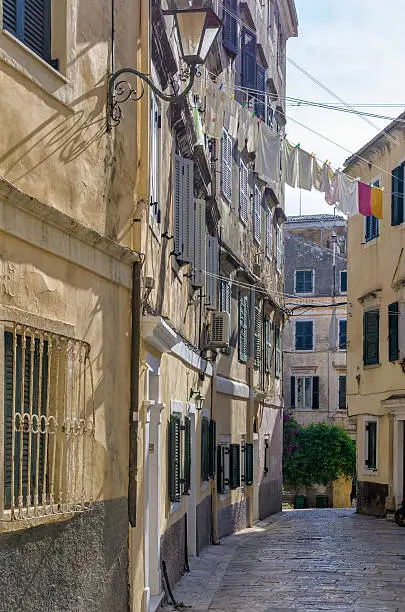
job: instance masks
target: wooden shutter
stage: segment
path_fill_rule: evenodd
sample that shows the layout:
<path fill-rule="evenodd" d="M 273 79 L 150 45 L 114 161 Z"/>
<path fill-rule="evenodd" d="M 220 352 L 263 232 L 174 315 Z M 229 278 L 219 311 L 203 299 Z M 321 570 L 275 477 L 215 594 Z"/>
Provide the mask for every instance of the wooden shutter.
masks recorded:
<path fill-rule="evenodd" d="M 379 364 L 379 311 L 366 311 L 363 316 L 363 357 L 364 365 Z"/>
<path fill-rule="evenodd" d="M 318 376 L 314 376 L 313 378 L 312 376 L 312 409 L 319 409 L 319 378 Z"/>
<path fill-rule="evenodd" d="M 265 102 L 266 77 L 265 70 L 262 66 L 258 65 L 256 67 L 256 106 L 256 113 L 257 117 L 261 117 L 264 122 L 265 119 L 265 111 L 266 107 Z M 258 92 L 264 92 L 262 94 Z"/>
<path fill-rule="evenodd" d="M 281 227 L 277 224 L 276 229 L 276 267 L 278 272 L 281 272 L 283 261 L 283 238 L 282 231 Z"/>
<path fill-rule="evenodd" d="M 368 432 L 367 441 L 367 448 L 368 456 L 365 462 L 369 469 L 376 469 L 376 465 L 377 445 L 376 446 L 377 438 L 377 422 L 369 422 L 366 427 L 366 431 Z"/>
<path fill-rule="evenodd" d="M 229 483 L 230 489 L 235 489 L 240 487 L 240 444 L 230 444 L 229 453 L 230 451 L 230 474 Z"/>
<path fill-rule="evenodd" d="M 240 170 L 239 168 L 240 176 L 240 190 L 239 194 L 240 198 L 239 207 L 239 212 L 241 220 L 245 223 L 247 223 L 248 217 L 248 204 L 249 200 L 248 185 L 248 169 L 242 159 L 240 159 Z"/>
<path fill-rule="evenodd" d="M 217 492 L 221 494 L 225 492 L 225 449 L 223 445 L 218 445 L 217 450 Z"/>
<path fill-rule="evenodd" d="M 223 312 L 231 313 L 231 281 L 220 280 L 220 310 Z"/>
<path fill-rule="evenodd" d="M 232 53 L 236 55 L 238 52 L 238 35 L 236 13 L 237 15 L 237 0 L 224 0 L 223 9 L 223 17 L 222 40 L 225 48 Z"/>
<path fill-rule="evenodd" d="M 398 302 L 394 302 L 388 306 L 388 318 L 389 340 L 389 360 L 390 362 L 398 360 L 399 356 L 399 306 Z"/>
<path fill-rule="evenodd" d="M 344 293 L 348 292 L 347 291 L 347 271 L 341 271 L 340 276 L 340 291 Z"/>
<path fill-rule="evenodd" d="M 221 188 L 222 192 L 226 199 L 230 202 L 232 198 L 232 139 L 231 137 L 225 128 L 223 128 L 221 143 Z"/>
<path fill-rule="evenodd" d="M 175 156 L 174 179 L 174 195 L 173 193 L 174 204 L 173 208 L 174 212 L 173 226 L 174 232 L 174 248 L 176 257 L 180 257 L 182 252 L 182 228 L 183 224 L 182 215 L 183 210 L 182 207 L 182 186 L 183 158 L 177 155 Z"/>
<path fill-rule="evenodd" d="M 267 208 L 266 211 L 266 254 L 270 259 L 272 256 L 272 224 L 273 226 L 272 219 L 272 214 L 269 208 Z"/>
<path fill-rule="evenodd" d="M 269 443 L 267 437 L 264 442 L 264 472 L 266 475 L 269 471 L 268 461 L 269 447 Z"/>
<path fill-rule="evenodd" d="M 347 346 L 347 321 L 345 320 L 340 320 L 339 323 L 339 349 L 344 350 L 346 350 Z"/>
<path fill-rule="evenodd" d="M 339 389 L 338 408 L 341 409 L 346 409 L 346 376 L 339 376 Z"/>
<path fill-rule="evenodd" d="M 216 469 L 216 420 L 210 420 L 209 425 L 209 467 L 208 471 L 211 478 L 215 477 Z"/>
<path fill-rule="evenodd" d="M 256 36 L 245 28 L 242 28 L 242 86 L 255 90 L 256 85 Z"/>
<path fill-rule="evenodd" d="M 281 374 L 282 365 L 281 342 L 281 337 L 280 326 L 276 324 L 275 329 L 275 376 L 280 378 Z"/>
<path fill-rule="evenodd" d="M 192 263 L 193 267 L 192 278 L 192 285 L 195 287 L 203 287 L 204 281 L 204 274 L 206 255 L 206 233 L 205 210 L 205 201 L 202 199 L 196 199 L 195 202 L 194 225 L 194 243 L 192 251 Z"/>
<path fill-rule="evenodd" d="M 187 263 L 192 261 L 191 253 L 194 234 L 194 208 L 193 185 L 193 161 L 176 155 L 175 158 L 174 181 L 174 237 L 175 255 L 179 262 Z"/>
<path fill-rule="evenodd" d="M 272 348 L 271 340 L 272 326 L 271 321 L 269 317 L 265 315 L 265 325 L 264 323 L 265 331 L 265 369 L 268 374 L 271 370 L 272 353 L 271 355 Z"/>
<path fill-rule="evenodd" d="M 243 362 L 247 362 L 248 358 L 248 332 L 249 310 L 249 301 L 248 295 L 244 294 L 240 294 L 239 297 L 239 333 L 238 344 L 239 356 L 239 360 Z"/>
<path fill-rule="evenodd" d="M 17 0 L 3 0 L 3 28 L 10 32 L 14 35 L 21 39 L 23 37 L 19 33 L 17 27 Z"/>
<path fill-rule="evenodd" d="M 295 346 L 296 350 L 313 350 L 313 321 L 296 321 L 296 325 L 295 329 L 296 333 L 295 342 Z"/>
<path fill-rule="evenodd" d="M 245 485 L 253 485 L 253 443 L 245 443 Z"/>
<path fill-rule="evenodd" d="M 295 376 L 291 376 L 290 379 L 290 387 L 291 407 L 294 408 L 296 407 L 295 392 Z"/>
<path fill-rule="evenodd" d="M 209 422 L 208 418 L 204 417 L 202 421 L 201 455 L 201 465 L 202 481 L 209 481 Z"/>
<path fill-rule="evenodd" d="M 183 494 L 188 495 L 190 491 L 191 485 L 191 421 L 190 417 L 185 417 L 184 424 L 184 473 Z"/>
<path fill-rule="evenodd" d="M 261 341 L 262 337 L 262 321 L 261 312 L 260 308 L 256 306 L 254 314 L 254 368 L 260 368 L 261 364 L 261 353 L 262 345 Z"/>
<path fill-rule="evenodd" d="M 295 273 L 295 289 L 296 293 L 303 293 L 304 291 L 304 272 L 302 271 L 298 271 L 298 269 Z"/>
<path fill-rule="evenodd" d="M 393 226 L 400 225 L 404 220 L 404 166 L 400 165 L 392 171 L 392 184 L 391 207 L 391 225 Z"/>
<path fill-rule="evenodd" d="M 169 497 L 171 502 L 179 502 L 181 499 L 181 426 L 180 415 L 174 414 L 171 417 L 169 424 Z"/>
<path fill-rule="evenodd" d="M 50 0 L 25 0 L 24 7 L 24 38 L 23 42 L 36 53 L 46 60 L 50 61 L 50 12 L 51 4 Z"/>
<path fill-rule="evenodd" d="M 218 241 L 217 237 L 207 235 L 206 238 L 206 299 L 207 309 L 211 309 L 216 310 L 218 302 L 218 288 L 219 256 Z"/>
<path fill-rule="evenodd" d="M 260 244 L 261 242 L 261 209 L 262 211 L 261 202 L 261 194 L 259 189 L 256 184 L 254 187 L 253 212 L 253 231 L 255 240 Z"/>

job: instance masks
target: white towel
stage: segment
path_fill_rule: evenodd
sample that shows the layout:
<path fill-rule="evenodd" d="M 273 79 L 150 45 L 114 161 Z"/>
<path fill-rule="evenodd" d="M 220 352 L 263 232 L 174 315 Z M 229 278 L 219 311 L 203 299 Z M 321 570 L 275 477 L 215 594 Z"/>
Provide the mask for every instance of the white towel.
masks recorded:
<path fill-rule="evenodd" d="M 292 145 L 284 138 L 283 147 L 282 166 L 282 170 L 283 182 L 285 182 L 292 187 L 296 187 L 298 165 L 297 162 L 297 147 Z"/>
<path fill-rule="evenodd" d="M 334 173 L 328 165 L 327 170 L 327 175 L 325 194 L 325 198 L 326 202 L 330 205 L 335 205 L 339 200 L 339 195 L 338 172 Z"/>
<path fill-rule="evenodd" d="M 242 151 L 245 147 L 248 131 L 249 117 L 248 113 L 245 108 L 240 108 L 239 117 L 239 123 L 237 136 L 238 140 L 238 151 Z"/>
<path fill-rule="evenodd" d="M 219 98 L 219 92 L 217 87 L 213 85 L 210 79 L 207 83 L 206 97 L 205 120 L 205 131 L 208 136 L 213 137 L 217 137 L 216 135 L 217 131 L 216 120 Z"/>
<path fill-rule="evenodd" d="M 312 156 L 308 153 L 300 148 L 298 148 L 298 180 L 297 187 L 300 188 L 311 191 L 312 187 Z"/>
<path fill-rule="evenodd" d="M 230 103 L 230 109 L 229 130 L 229 134 L 233 139 L 237 139 L 238 133 L 238 126 L 240 106 L 238 103 L 231 99 L 229 105 Z"/>
<path fill-rule="evenodd" d="M 256 117 L 250 116 L 249 121 L 247 140 L 247 149 L 248 153 L 256 152 L 257 148 L 258 136 L 258 129 L 259 123 Z"/>
<path fill-rule="evenodd" d="M 349 216 L 355 215 L 359 213 L 358 190 L 358 181 L 341 172 L 337 172 L 339 191 L 339 203 L 337 206 L 340 211 Z"/>
<path fill-rule="evenodd" d="M 259 127 L 258 143 L 257 146 L 255 164 L 255 170 L 258 174 L 259 178 L 268 183 L 273 182 L 279 183 L 280 179 L 280 151 L 281 141 L 279 135 L 271 131 L 267 124 L 261 123 Z"/>

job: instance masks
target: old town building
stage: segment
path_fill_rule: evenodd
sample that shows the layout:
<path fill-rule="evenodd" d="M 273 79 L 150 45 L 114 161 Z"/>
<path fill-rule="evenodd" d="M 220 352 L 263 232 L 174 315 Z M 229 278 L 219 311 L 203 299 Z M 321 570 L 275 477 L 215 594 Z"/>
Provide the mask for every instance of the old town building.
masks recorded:
<path fill-rule="evenodd" d="M 350 340 L 347 353 L 348 365 L 348 412 L 357 422 L 357 507 L 360 512 L 381 516 L 397 507 L 404 497 L 405 461 L 404 441 L 405 413 L 405 325 L 405 262 L 404 255 L 405 233 L 404 185 L 405 141 L 402 122 L 405 118 L 404 113 L 345 162 L 345 172 L 367 183 L 378 185 L 384 189 L 382 218 L 355 216 L 349 220 L 348 281 L 348 336 Z"/>
<path fill-rule="evenodd" d="M 308 216 L 289 217 L 285 225 L 285 283 L 286 303 L 291 315 L 285 327 L 284 340 L 284 379 L 285 407 L 301 425 L 324 422 L 341 426 L 354 438 L 355 431 L 347 416 L 346 393 L 347 300 L 347 221 L 341 216 L 320 214 Z M 330 505 L 347 507 L 350 503 L 351 480 L 335 482 L 328 492 Z M 314 503 L 316 491 L 305 491 L 309 498 L 308 503 Z"/>

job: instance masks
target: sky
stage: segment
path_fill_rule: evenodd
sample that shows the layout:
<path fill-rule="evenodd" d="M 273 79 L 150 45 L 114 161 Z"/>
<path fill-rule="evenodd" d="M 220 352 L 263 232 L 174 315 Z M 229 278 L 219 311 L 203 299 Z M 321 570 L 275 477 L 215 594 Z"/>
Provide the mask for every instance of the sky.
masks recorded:
<path fill-rule="evenodd" d="M 395 118 L 405 109 L 405 72 L 404 68 L 405 46 L 404 26 L 405 20 L 405 0 L 338 0 L 295 0 L 299 24 L 297 38 L 288 39 L 286 55 L 325 85 L 342 99 L 351 104 L 403 104 L 403 108 L 366 108 L 362 110 Z M 286 131 L 288 140 L 295 144 L 300 143 L 301 147 L 323 161 L 328 160 L 334 168 L 342 168 L 345 159 L 355 152 L 388 124 L 390 120 L 369 119 L 378 127 L 373 127 L 359 116 L 331 110 L 286 105 L 287 122 Z M 287 96 L 321 102 L 338 102 L 335 98 L 323 90 L 287 61 Z M 300 215 L 300 196 L 302 214 L 323 213 L 333 213 L 333 209 L 324 202 L 323 194 L 286 187 L 286 215 Z M 345 151 L 292 121 L 297 121 L 329 138 L 349 150 Z"/>

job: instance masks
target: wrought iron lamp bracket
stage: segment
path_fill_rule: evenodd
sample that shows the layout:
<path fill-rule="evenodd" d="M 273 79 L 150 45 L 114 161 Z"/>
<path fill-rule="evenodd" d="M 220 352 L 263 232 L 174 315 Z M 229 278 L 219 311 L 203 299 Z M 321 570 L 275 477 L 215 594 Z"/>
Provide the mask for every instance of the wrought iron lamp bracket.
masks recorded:
<path fill-rule="evenodd" d="M 184 90 L 179 94 L 171 95 L 165 94 L 156 87 L 147 74 L 141 72 L 133 68 L 123 68 L 116 71 L 110 78 L 108 83 L 107 116 L 108 129 L 118 126 L 122 117 L 122 112 L 121 105 L 130 99 L 135 102 L 141 99 L 145 92 L 145 88 L 144 83 L 146 83 L 158 97 L 167 102 L 174 103 L 181 101 L 189 92 L 193 85 L 196 74 L 196 70 L 195 66 L 189 66 L 180 72 L 179 80 L 184 81 L 189 79 L 188 83 Z M 124 74 L 134 74 L 140 81 L 140 90 L 132 86 L 128 80 L 118 78 Z"/>

